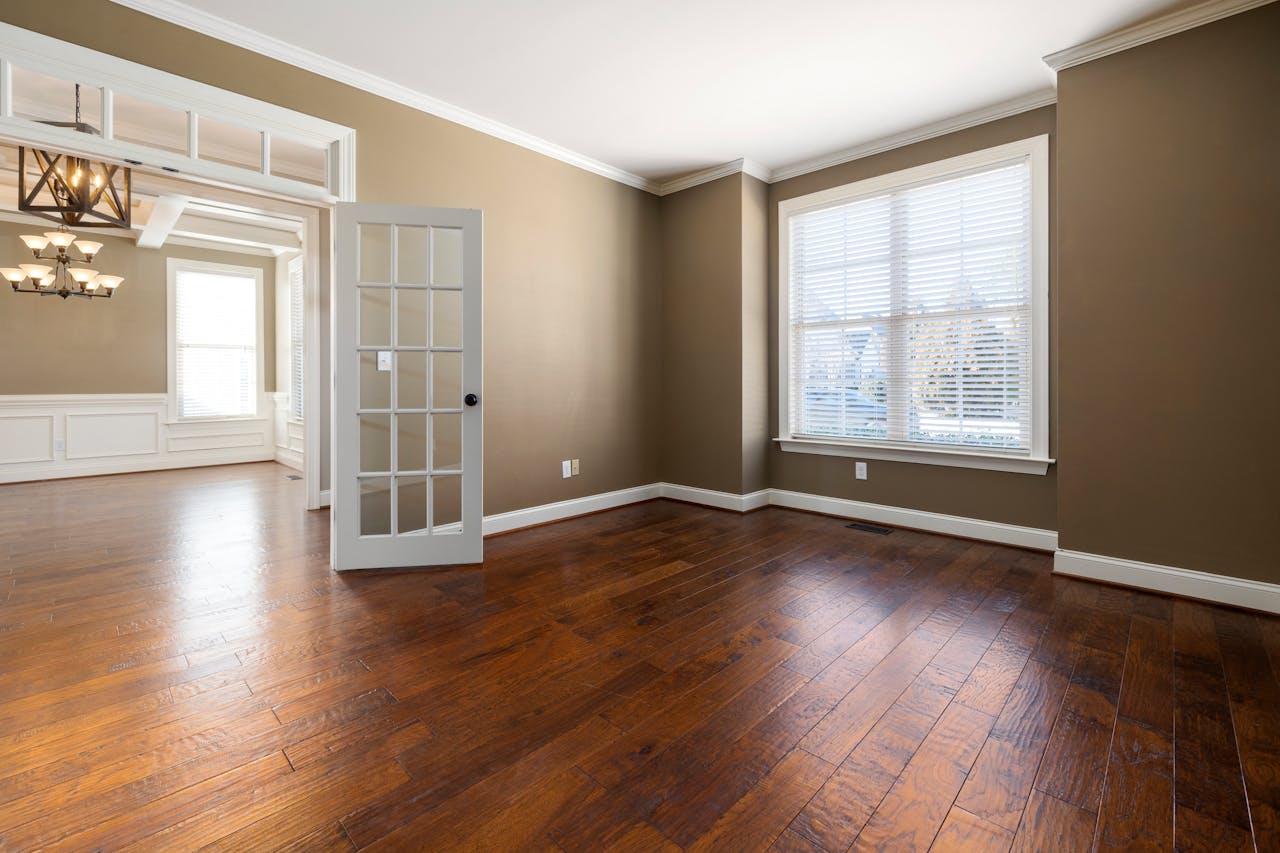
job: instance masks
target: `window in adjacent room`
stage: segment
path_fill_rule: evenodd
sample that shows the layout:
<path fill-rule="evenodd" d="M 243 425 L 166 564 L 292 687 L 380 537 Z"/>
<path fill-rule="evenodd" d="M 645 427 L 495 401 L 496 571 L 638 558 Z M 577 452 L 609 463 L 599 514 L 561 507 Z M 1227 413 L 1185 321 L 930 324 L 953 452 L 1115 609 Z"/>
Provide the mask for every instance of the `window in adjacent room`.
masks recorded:
<path fill-rule="evenodd" d="M 262 300 L 263 276 L 261 269 L 172 259 L 169 263 L 170 392 L 172 409 L 178 419 L 257 417 L 258 403 L 263 377 Z"/>
<path fill-rule="evenodd" d="M 304 369 L 304 292 L 303 258 L 297 257 L 290 260 L 287 268 L 288 274 L 290 317 L 289 327 L 290 331 L 290 417 L 298 422 L 303 419 Z"/>
<path fill-rule="evenodd" d="M 1039 137 L 781 202 L 780 209 L 780 441 L 787 450 L 1043 472 L 1047 464 L 1047 272 L 1047 137 Z"/>

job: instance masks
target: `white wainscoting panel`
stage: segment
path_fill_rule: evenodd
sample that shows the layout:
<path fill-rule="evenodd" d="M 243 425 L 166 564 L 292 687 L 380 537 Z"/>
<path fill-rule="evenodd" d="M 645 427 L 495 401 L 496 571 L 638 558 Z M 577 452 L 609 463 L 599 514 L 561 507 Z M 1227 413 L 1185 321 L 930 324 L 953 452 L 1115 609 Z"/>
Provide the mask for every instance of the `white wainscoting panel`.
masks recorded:
<path fill-rule="evenodd" d="M 109 394 L 103 395 L 0 395 L 0 483 L 269 460 L 275 455 L 270 395 L 261 395 L 259 418 L 178 422 L 170 419 L 166 394 Z"/>
<path fill-rule="evenodd" d="M 0 465 L 52 461 L 54 457 L 54 418 L 49 415 L 15 415 L 0 413 Z"/>
<path fill-rule="evenodd" d="M 160 412 L 151 411 L 98 413 L 69 411 L 64 413 L 66 443 L 65 458 L 71 460 L 151 454 L 159 453 Z"/>

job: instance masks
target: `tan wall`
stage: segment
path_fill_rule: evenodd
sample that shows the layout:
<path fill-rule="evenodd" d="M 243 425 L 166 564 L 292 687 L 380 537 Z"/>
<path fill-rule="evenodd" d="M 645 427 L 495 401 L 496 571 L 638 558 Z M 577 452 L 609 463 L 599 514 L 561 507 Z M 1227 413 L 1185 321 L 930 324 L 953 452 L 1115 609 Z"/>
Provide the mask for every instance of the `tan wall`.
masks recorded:
<path fill-rule="evenodd" d="M 1059 524 L 1061 547 L 1272 582 L 1280 582 L 1280 502 L 1275 495 L 1280 469 L 1275 443 L 1280 415 L 1280 361 L 1276 348 L 1280 303 L 1277 245 L 1280 222 L 1280 4 L 1273 4 L 1064 71 L 1059 76 L 1060 345 Z"/>
<path fill-rule="evenodd" d="M 869 480 L 854 479 L 854 459 L 783 452 L 773 445 L 769 450 L 771 487 L 1048 529 L 1056 529 L 1056 471 L 1052 466 L 1045 476 L 879 461 L 868 461 Z M 770 437 L 777 435 L 777 323 L 778 203 L 782 200 L 1037 135 L 1049 134 L 1051 165 L 1054 157 L 1055 108 L 1047 107 L 773 184 L 769 189 L 769 278 L 771 315 L 769 325 L 770 412 Z M 1051 333 L 1050 432 L 1051 455 L 1054 450 L 1055 371 L 1054 337 Z M 1051 253 L 1050 297 L 1052 306 L 1057 292 Z"/>
<path fill-rule="evenodd" d="M 69 0 L 53 18 L 36 6 L 8 3 L 0 12 L 6 22 L 352 127 L 358 134 L 358 195 L 360 201 L 479 208 L 485 215 L 485 512 L 494 513 L 652 482 L 657 478 L 661 359 L 653 357 L 660 341 L 660 240 L 656 197 L 457 125 L 101 0 Z M 581 458 L 581 477 L 561 480 L 559 460 Z"/>
<path fill-rule="evenodd" d="M 663 481 L 741 494 L 743 481 L 742 358 L 742 175 L 731 175 L 662 198 L 663 322 L 662 330 L 663 386 L 662 409 L 664 414 L 661 471 Z"/>
<path fill-rule="evenodd" d="M 772 437 L 769 432 L 769 295 L 767 230 L 769 213 L 768 184 L 744 174 L 742 178 L 742 255 L 741 274 L 742 332 L 742 493 L 751 493 L 768 487 L 768 455 Z"/>
<path fill-rule="evenodd" d="M 264 390 L 275 391 L 275 338 L 274 259 L 263 257 L 170 245 L 158 250 L 138 249 L 130 239 L 89 233 L 87 229 L 76 233 L 104 244 L 93 265 L 98 270 L 126 277 L 112 299 L 63 299 L 12 293 L 5 282 L 0 290 L 0 395 L 165 393 L 167 389 L 167 260 L 172 257 L 262 268 L 264 277 Z M 34 262 L 18 235 L 49 230 L 54 225 L 33 223 L 0 222 L 0 260 L 3 266 Z"/>

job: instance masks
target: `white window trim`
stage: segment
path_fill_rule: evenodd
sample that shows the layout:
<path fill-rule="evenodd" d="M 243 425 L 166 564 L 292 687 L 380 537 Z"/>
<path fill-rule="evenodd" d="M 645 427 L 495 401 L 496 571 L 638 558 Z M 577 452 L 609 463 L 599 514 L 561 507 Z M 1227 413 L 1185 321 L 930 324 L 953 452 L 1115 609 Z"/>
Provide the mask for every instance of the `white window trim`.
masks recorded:
<path fill-rule="evenodd" d="M 1049 190 L 1048 135 L 1041 135 L 785 200 L 778 205 L 778 414 L 779 434 L 776 440 L 783 451 L 1037 474 L 1045 474 L 1054 460 L 1048 456 L 1049 330 Z M 796 437 L 791 430 L 790 379 L 791 330 L 790 303 L 790 217 L 844 204 L 863 196 L 1022 156 L 1028 156 L 1031 168 L 1032 210 L 1032 445 L 1030 454 L 1009 454 L 980 449 L 930 448 L 916 444 Z"/>
<path fill-rule="evenodd" d="M 168 423 L 205 423 L 264 420 L 265 373 L 264 286 L 263 270 L 258 267 L 241 266 L 171 257 L 167 262 L 167 375 Z M 254 414 L 245 416 L 181 417 L 178 406 L 176 352 L 176 275 L 180 272 L 203 272 L 253 278 L 256 286 L 256 350 L 255 355 L 257 378 Z"/>

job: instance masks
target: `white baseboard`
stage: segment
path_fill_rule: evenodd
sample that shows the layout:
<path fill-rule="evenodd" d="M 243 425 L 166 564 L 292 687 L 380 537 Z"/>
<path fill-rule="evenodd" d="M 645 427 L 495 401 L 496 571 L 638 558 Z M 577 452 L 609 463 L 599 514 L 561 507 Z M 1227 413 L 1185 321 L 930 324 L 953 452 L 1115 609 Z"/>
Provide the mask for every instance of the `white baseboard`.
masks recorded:
<path fill-rule="evenodd" d="M 1062 574 L 1273 613 L 1280 614 L 1280 585 L 1224 576 L 1180 568 L 1067 550 L 1057 550 L 1054 559 L 1054 572 Z"/>
<path fill-rule="evenodd" d="M 723 492 L 694 487 L 665 483 L 658 484 L 662 497 L 709 506 L 722 509 L 745 512 L 770 505 L 770 490 L 766 489 L 744 495 Z"/>
<path fill-rule="evenodd" d="M 331 496 L 331 490 L 325 489 L 320 491 L 319 496 L 319 508 L 326 508 L 330 507 L 332 503 Z"/>
<path fill-rule="evenodd" d="M 304 470 L 304 462 L 302 453 L 277 445 L 275 449 L 274 460 L 279 463 L 285 466 L 301 472 Z"/>
<path fill-rule="evenodd" d="M 660 483 L 641 486 L 552 503 L 493 515 L 485 516 L 483 523 L 483 532 L 486 536 L 600 511 L 652 499 L 662 496 Z"/>
<path fill-rule="evenodd" d="M 848 518 L 869 521 L 883 525 L 896 526 L 1052 552 L 1057 548 L 1057 531 L 1019 526 L 972 518 L 776 489 L 771 489 L 769 504 Z"/>

